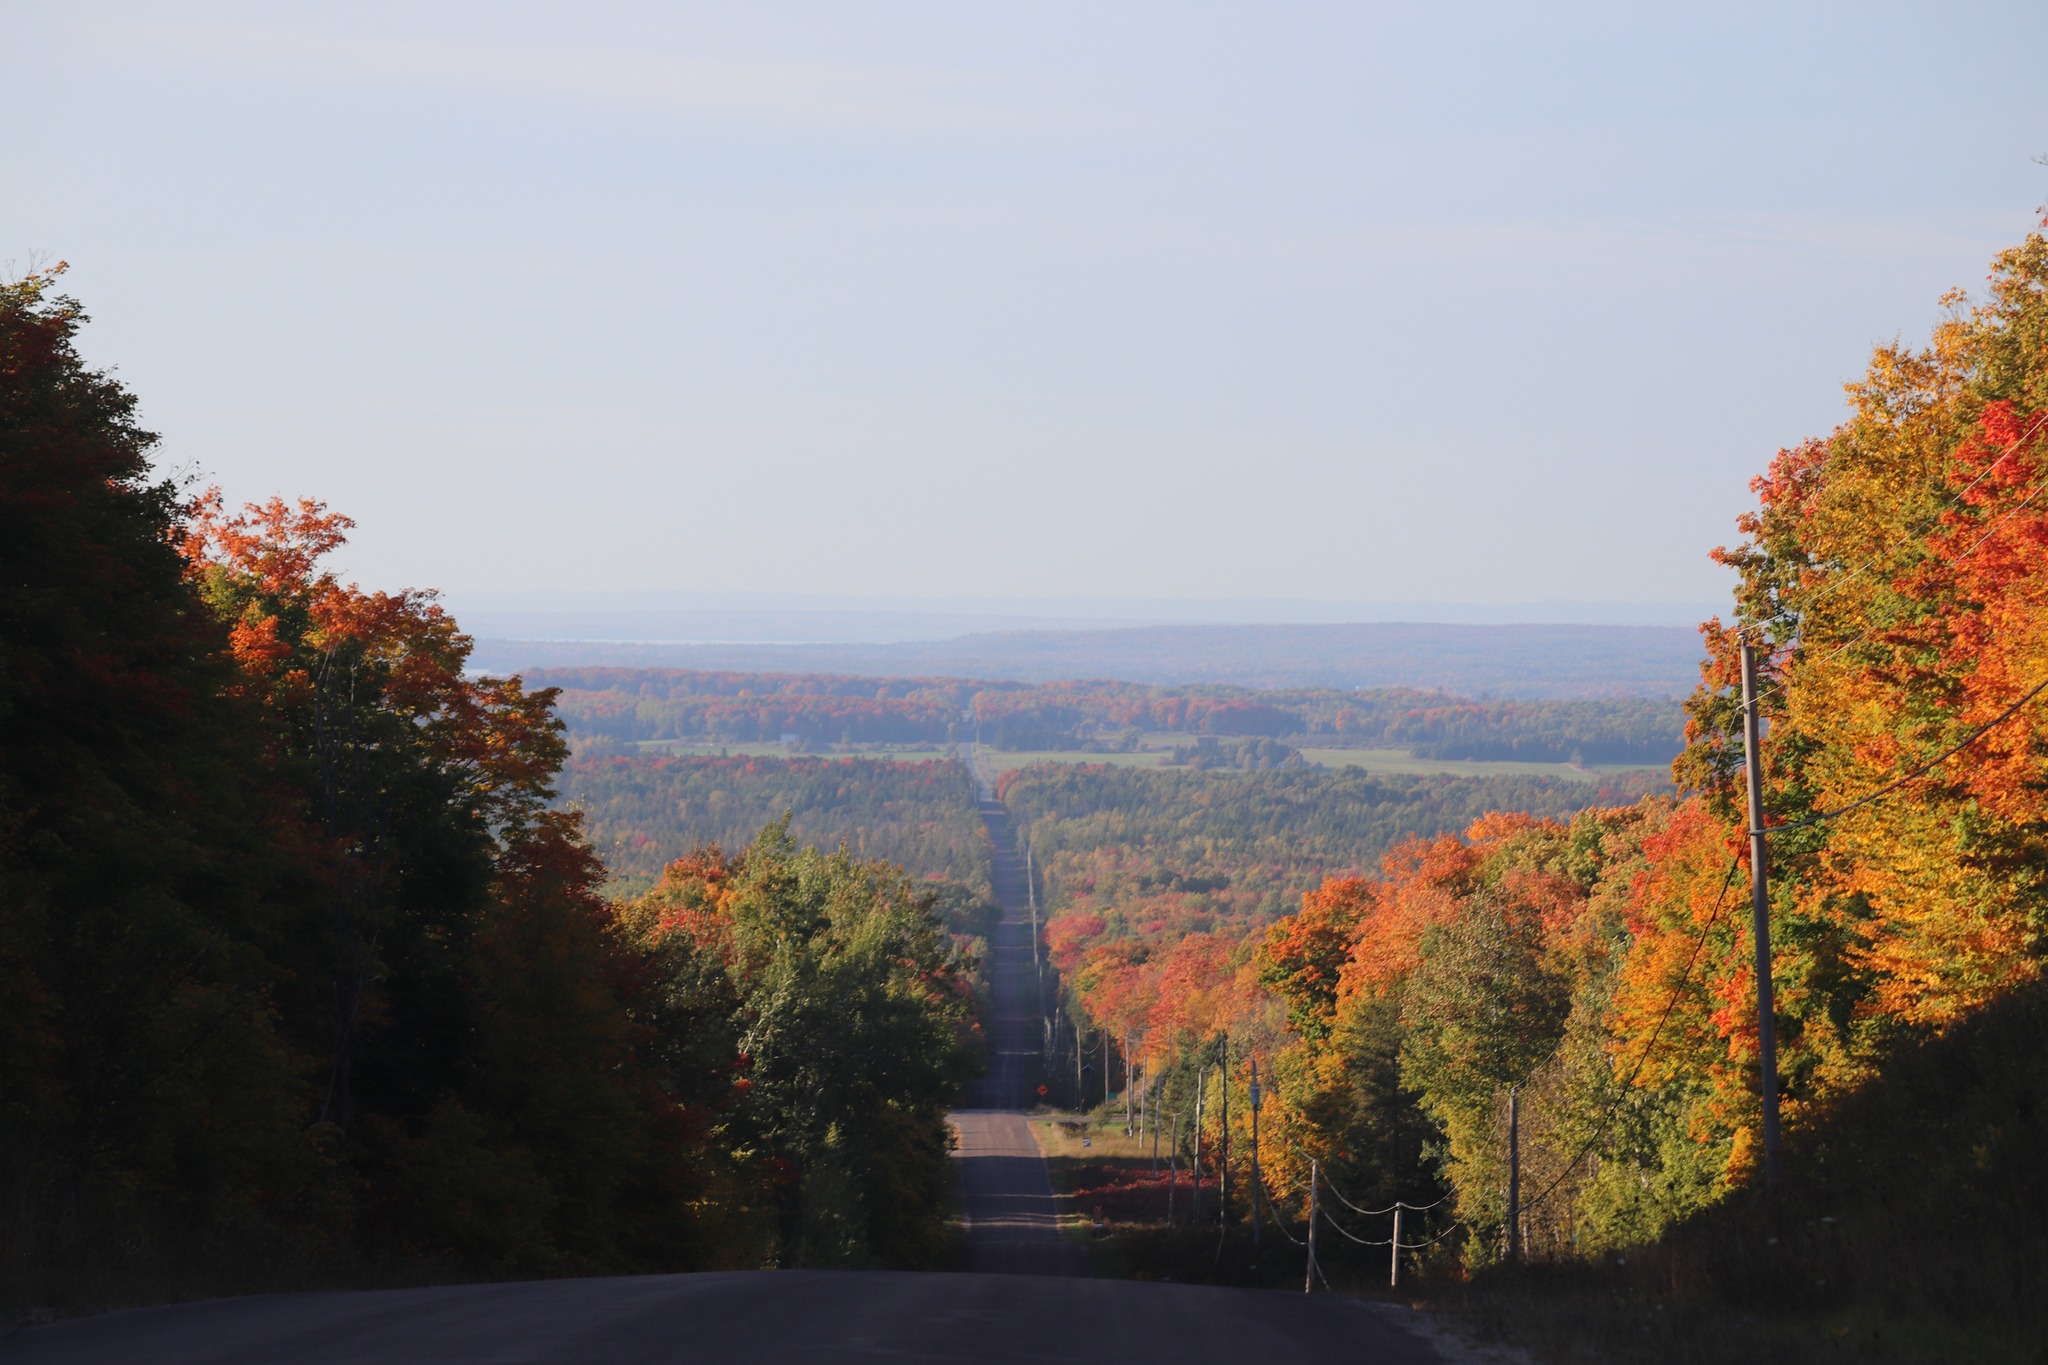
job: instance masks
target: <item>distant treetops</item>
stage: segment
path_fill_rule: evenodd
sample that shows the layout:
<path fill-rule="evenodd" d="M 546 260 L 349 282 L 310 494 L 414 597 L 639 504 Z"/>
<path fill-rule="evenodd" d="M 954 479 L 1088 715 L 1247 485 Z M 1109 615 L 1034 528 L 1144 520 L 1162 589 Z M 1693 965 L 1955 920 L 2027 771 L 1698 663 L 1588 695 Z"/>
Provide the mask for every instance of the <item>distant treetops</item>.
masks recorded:
<path fill-rule="evenodd" d="M 969 739 L 1005 750 L 1114 750 L 1120 737 L 1140 732 L 1406 748 L 1423 757 L 1601 764 L 1666 764 L 1683 744 L 1683 713 L 1676 702 L 1645 699 L 1473 701 L 1409 688 L 1260 690 L 1217 685 L 1172 688 L 1113 682 L 1027 683 L 951 678 L 887 678 L 623 668 L 560 668 L 535 671 L 534 680 L 561 689 L 560 708 L 573 733 L 630 740 L 668 739 L 716 743 L 774 742 L 789 734 L 806 744 L 940 744 Z"/>

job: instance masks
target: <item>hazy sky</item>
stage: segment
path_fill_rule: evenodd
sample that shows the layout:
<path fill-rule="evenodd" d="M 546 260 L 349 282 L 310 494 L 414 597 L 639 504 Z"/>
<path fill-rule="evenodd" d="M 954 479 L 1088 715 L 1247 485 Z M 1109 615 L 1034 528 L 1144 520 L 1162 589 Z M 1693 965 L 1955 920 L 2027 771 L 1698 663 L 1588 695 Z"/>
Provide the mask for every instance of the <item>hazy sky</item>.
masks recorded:
<path fill-rule="evenodd" d="M 10 54 L 0 96 L 0 259 L 57 255 L 95 319 L 85 345 L 137 389 L 170 463 L 204 467 L 236 497 L 311 493 L 360 521 L 345 567 L 375 586 L 1462 600 L 1716 598 L 1726 583 L 1707 561 L 1775 448 L 1829 427 L 1874 341 L 1923 337 L 1948 286 L 1980 287 L 1990 254 L 2028 231 L 2048 190 L 2048 89 L 2030 55 L 2048 49 L 2048 4 L 1967 4 L 987 4 L 109 4 L 0 5 Z"/>

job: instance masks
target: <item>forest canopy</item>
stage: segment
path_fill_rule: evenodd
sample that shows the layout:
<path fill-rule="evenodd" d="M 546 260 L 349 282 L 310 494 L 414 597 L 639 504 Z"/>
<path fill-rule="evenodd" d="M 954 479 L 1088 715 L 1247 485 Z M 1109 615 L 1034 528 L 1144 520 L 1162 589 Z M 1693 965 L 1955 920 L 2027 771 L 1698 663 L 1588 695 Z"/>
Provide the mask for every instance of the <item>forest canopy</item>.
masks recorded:
<path fill-rule="evenodd" d="M 1657 1294 L 1927 1316 L 1943 1341 L 2040 1341 L 2048 1244 L 2044 962 L 2048 957 L 2048 274 L 2048 239 L 2038 234 L 1997 258 L 1984 300 L 1956 297 L 1927 345 L 1878 347 L 1838 429 L 1782 451 L 1759 479 L 1739 545 L 1715 553 L 1740 576 L 1735 619 L 1704 626 L 1710 656 L 1691 699 L 1677 796 L 1500 814 L 1392 843 L 1378 862 L 1326 877 L 1270 924 L 1249 916 L 1209 934 L 1147 933 L 1212 889 L 1208 838 L 1183 840 L 1159 868 L 1129 866 L 1152 832 L 1117 802 L 1033 787 L 1029 774 L 1011 791 L 1044 855 L 1051 946 L 1072 1028 L 1062 1046 L 1116 1048 L 1127 1084 L 1160 1084 L 1185 1114 L 1195 1074 L 1226 1056 L 1257 1059 L 1268 1084 L 1264 1176 L 1278 1205 L 1301 1218 L 1311 1161 L 1354 1197 L 1432 1209 L 1421 1240 L 1476 1267 L 1504 1258 L 1650 1260 Z M 1745 640 L 1759 653 L 1762 778 L 1778 1103 L 1787 1128 L 1788 1191 L 1752 1201 L 1762 1174 L 1762 1093 L 1738 653 Z M 1252 848 L 1262 831 L 1242 814 L 1216 826 Z M 1213 1166 L 1222 1120 L 1213 1103 L 1200 1138 Z M 1235 1153 L 1247 1145 L 1242 1097 L 1231 1106 Z"/>
<path fill-rule="evenodd" d="M 1265 1123 L 1258 1191 L 1285 1229 L 1324 1181 L 1374 1205 L 1409 1200 L 1439 1269 L 1624 1255 L 1724 1226 L 1749 1239 L 1665 1258 L 1668 1292 L 1709 1279 L 1750 1292 L 1782 1241 L 1867 1302 L 2039 1327 L 2048 1308 L 2048 1108 L 2048 318 L 2048 237 L 2001 254 L 1984 301 L 1956 298 L 1926 347 L 1880 346 L 1836 430 L 1778 453 L 1721 561 L 1739 578 L 1734 618 L 1710 621 L 1670 791 L 1634 772 L 1606 778 L 1396 776 L 1288 762 L 1292 740 L 1586 764 L 1672 755 L 1679 712 L 1659 702 L 1480 702 L 1427 693 L 582 669 L 492 678 L 433 592 L 364 590 L 327 567 L 352 524 L 313 499 L 233 506 L 155 474 L 133 395 L 77 354 L 82 313 L 46 271 L 0 288 L 0 1056 L 0 1272 L 13 1296 L 82 1302 L 125 1275 L 169 1294 L 395 1273 L 502 1276 L 761 1266 L 933 1266 L 946 1259 L 948 1106 L 978 1061 L 977 956 L 993 910 L 981 781 L 965 762 L 658 753 L 627 746 L 666 741 L 1099 746 L 1136 732 L 1176 735 L 1243 764 L 1038 763 L 1004 772 L 994 791 L 1022 834 L 1053 992 L 1045 1055 L 1068 1102 L 1166 1105 L 1192 1120 L 1171 1141 L 1243 1190 L 1250 1125 Z M 1755 648 L 1777 1090 L 1764 1093 L 1737 659 Z M 1724 1221 L 1759 1181 L 1766 1098 L 1781 1108 L 1803 1179 L 1760 1223 Z M 2003 1272 L 1977 1274 L 1964 1235 L 1993 1245 Z"/>
<path fill-rule="evenodd" d="M 1639 699 L 1474 701 L 1416 689 L 1257 689 L 1223 686 L 1163 687 L 1107 682 L 1031 684 L 989 680 L 715 672 L 676 669 L 558 668 L 530 672 L 535 684 L 560 688 L 559 707 L 572 733 L 630 741 L 775 742 L 789 735 L 802 744 L 942 744 L 972 740 L 1005 750 L 1085 749 L 1128 732 L 1271 738 L 1339 746 L 1408 748 L 1418 757 L 1607 765 L 1668 763 L 1683 746 L 1684 711 L 1676 700 Z"/>
<path fill-rule="evenodd" d="M 943 1240 L 947 1138 L 941 1110 L 975 1055 L 968 968 L 936 912 L 938 896 L 885 863 L 797 848 L 781 824 L 733 855 L 703 850 L 626 908 L 608 903 L 578 816 L 553 804 L 567 744 L 551 690 L 469 672 L 470 642 L 429 592 L 367 592 L 323 567 L 351 524 L 313 500 L 234 507 L 153 476 L 132 395 L 77 355 L 82 313 L 45 272 L 0 288 L 0 696 L 0 1276 L 11 1302 L 46 1303 L 144 1291 L 169 1295 L 426 1266 L 445 1274 L 524 1275 L 778 1265 L 924 1264 Z M 893 1182 L 886 1207 L 862 1190 L 871 1172 Z M 813 1068 L 852 1046 L 828 1079 Z M 874 1027 L 848 1033 L 851 1007 Z"/>

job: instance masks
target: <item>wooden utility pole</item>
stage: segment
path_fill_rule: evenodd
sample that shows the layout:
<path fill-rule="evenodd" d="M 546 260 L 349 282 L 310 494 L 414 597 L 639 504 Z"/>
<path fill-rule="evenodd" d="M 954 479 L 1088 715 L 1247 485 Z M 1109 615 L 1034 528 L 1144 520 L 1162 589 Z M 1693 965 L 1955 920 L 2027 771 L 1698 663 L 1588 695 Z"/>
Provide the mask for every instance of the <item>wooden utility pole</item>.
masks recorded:
<path fill-rule="evenodd" d="M 1250 1059 L 1249 1101 L 1251 1110 L 1252 1172 L 1251 1207 L 1253 1246 L 1255 1253 L 1261 1245 L 1261 1213 L 1262 1185 L 1260 1167 L 1259 1124 L 1261 1096 L 1256 1055 Z"/>
<path fill-rule="evenodd" d="M 1155 1078 L 1152 1083 L 1149 1095 L 1151 1122 L 1151 1172 L 1156 1173 L 1158 1167 L 1159 1147 L 1159 1104 L 1161 1096 L 1161 1078 Z"/>
<path fill-rule="evenodd" d="M 1169 1162 L 1169 1196 L 1166 1221 L 1170 1230 L 1175 1224 L 1175 1208 L 1178 1180 L 1177 1157 L 1177 1123 L 1178 1115 L 1176 1111 L 1170 1117 L 1170 1133 L 1168 1146 Z"/>
<path fill-rule="evenodd" d="M 1032 848 L 1027 838 L 1026 858 L 1027 898 L 1029 912 L 1033 963 L 1035 974 L 1041 974 L 1039 955 L 1039 939 Z"/>
<path fill-rule="evenodd" d="M 1311 1158 L 1311 1186 L 1308 1206 L 1307 1257 L 1304 1280 L 1304 1294 L 1312 1293 L 1313 1279 L 1316 1271 L 1319 1173 L 1318 1161 Z"/>
<path fill-rule="evenodd" d="M 1124 1133 L 1127 1138 L 1133 1136 L 1135 1121 L 1135 1086 L 1133 1082 L 1131 1047 L 1129 1032 L 1126 1028 L 1123 1038 L 1124 1084 L 1126 1103 L 1126 1121 Z"/>
<path fill-rule="evenodd" d="M 1753 932 L 1759 1038 L 1760 1090 L 1765 1183 L 1767 1191 L 1775 1193 L 1779 1185 L 1780 1163 L 1779 1099 L 1775 1044 L 1773 957 L 1770 940 L 1767 839 L 1763 813 L 1759 715 L 1754 648 L 1746 638 L 1740 646 L 1744 725 L 1744 743 L 1751 872 Z"/>
<path fill-rule="evenodd" d="M 1205 1100 L 1206 1068 L 1199 1068 L 1196 1073 L 1197 1079 L 1197 1092 L 1194 1116 L 1191 1204 L 1191 1226 L 1200 1225 L 1200 1186 L 1203 1130 L 1202 1123 L 1205 1113 Z"/>
<path fill-rule="evenodd" d="M 1399 1255 L 1401 1248 L 1401 1237 L 1402 1207 L 1397 1201 L 1393 1211 L 1392 1233 L 1390 1240 L 1391 1259 L 1390 1270 L 1390 1287 L 1399 1287 Z"/>
<path fill-rule="evenodd" d="M 1518 1086 L 1510 1086 L 1508 1102 L 1508 1133 L 1509 1161 L 1507 1203 L 1508 1216 L 1506 1257 L 1510 1264 L 1519 1260 L 1521 1250 L 1520 1225 L 1519 1118 Z"/>
<path fill-rule="evenodd" d="M 1219 1226 L 1228 1226 L 1229 1122 L 1228 1042 L 1227 1032 L 1221 1035 L 1221 1049 L 1219 1057 L 1219 1090 L 1220 1118 L 1218 1147 L 1219 1163 Z"/>
<path fill-rule="evenodd" d="M 1078 1019 L 1071 1021 L 1074 1034 L 1074 1054 L 1076 1073 L 1076 1109 L 1084 1113 L 1087 1109 L 1085 1091 L 1083 1053 L 1083 1040 Z"/>

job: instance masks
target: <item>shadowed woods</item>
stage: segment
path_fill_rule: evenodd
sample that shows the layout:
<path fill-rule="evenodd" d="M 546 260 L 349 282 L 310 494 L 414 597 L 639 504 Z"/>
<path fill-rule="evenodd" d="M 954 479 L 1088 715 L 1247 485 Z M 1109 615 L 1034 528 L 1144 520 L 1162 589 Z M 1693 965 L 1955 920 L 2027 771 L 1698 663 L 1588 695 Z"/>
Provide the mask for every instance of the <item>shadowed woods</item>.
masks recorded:
<path fill-rule="evenodd" d="M 1341 1358 L 1381 1365 L 1422 1365 L 1440 1358 L 1430 1346 L 1352 1301 L 1239 1290 L 1087 1279 L 1081 1246 L 1063 1240 L 1046 1168 L 1019 1107 L 1036 1067 L 1029 930 L 1006 819 L 993 805 L 983 808 L 996 849 L 996 886 L 1006 913 L 991 945 L 995 1007 L 991 1066 L 971 1095 L 984 1106 L 954 1113 L 965 1224 L 967 1274 L 784 1271 L 603 1278 L 360 1293 L 275 1295 L 122 1313 L 34 1329 L 7 1340 L 7 1358 L 18 1365 L 62 1365 L 147 1358 L 154 1365 L 379 1362 L 613 1362 L 759 1359 L 1035 1362 L 1084 1354 L 1123 1361 L 1319 1363 Z"/>

